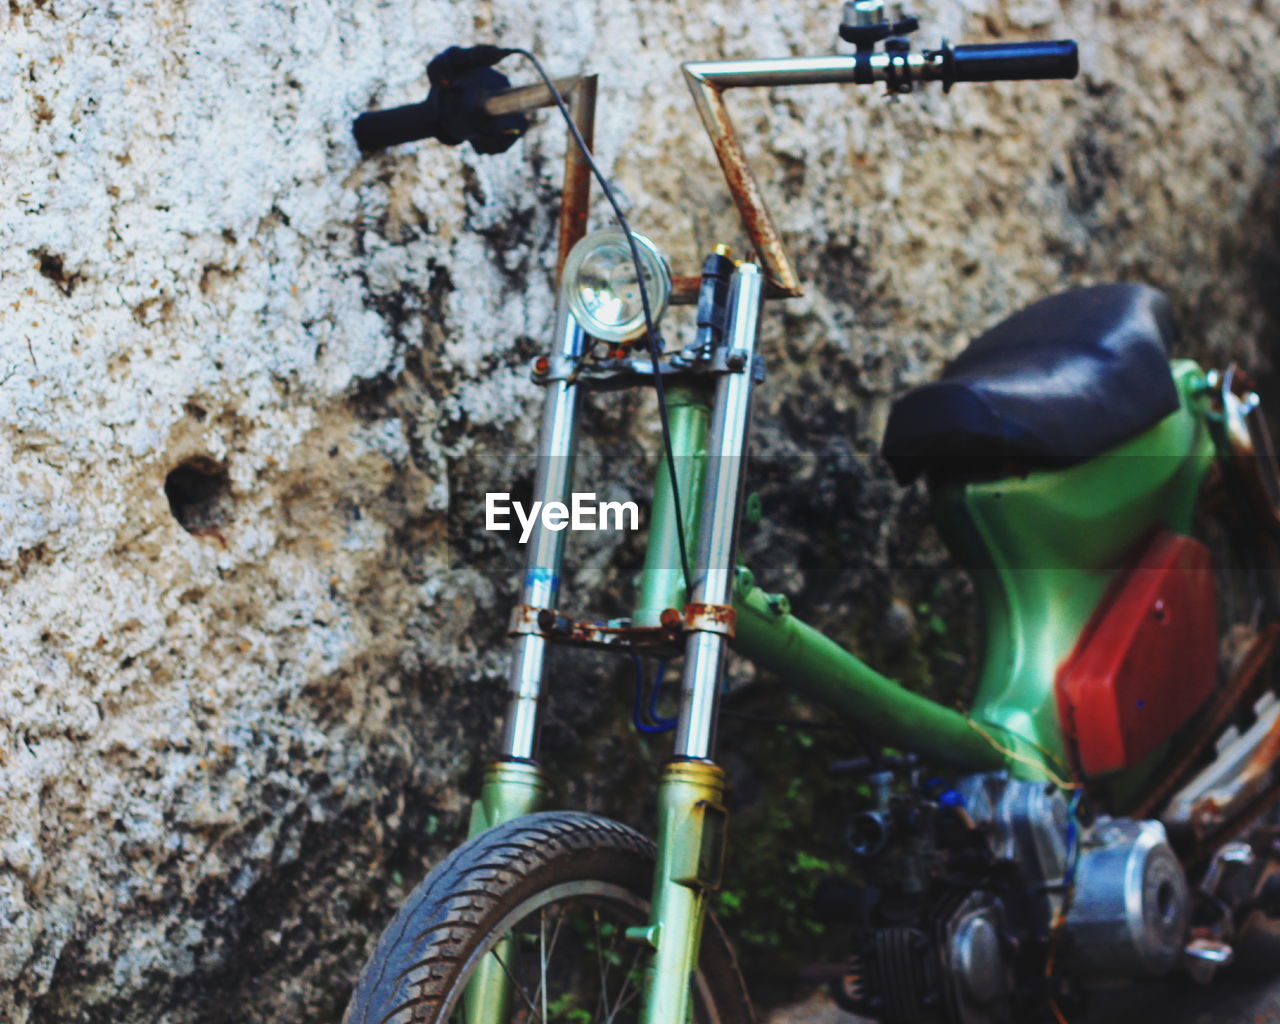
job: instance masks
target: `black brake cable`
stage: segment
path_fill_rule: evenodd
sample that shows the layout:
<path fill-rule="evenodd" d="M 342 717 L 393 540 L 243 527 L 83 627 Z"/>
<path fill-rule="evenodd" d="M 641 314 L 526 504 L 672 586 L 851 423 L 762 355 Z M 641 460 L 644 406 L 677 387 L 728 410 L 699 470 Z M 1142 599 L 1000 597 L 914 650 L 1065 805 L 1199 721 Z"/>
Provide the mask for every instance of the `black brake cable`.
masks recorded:
<path fill-rule="evenodd" d="M 594 161 L 589 147 L 582 136 L 561 93 L 537 57 L 526 48 L 506 48 L 509 53 L 521 55 L 530 62 L 544 82 L 564 119 L 574 141 L 608 201 L 628 243 L 637 276 L 653 373 L 665 457 L 670 475 L 679 551 L 687 601 L 692 599 L 693 584 L 690 571 L 674 454 L 671 440 L 665 390 L 660 364 L 661 352 L 660 341 L 653 321 L 651 307 L 638 248 L 626 218 L 611 187 Z"/>

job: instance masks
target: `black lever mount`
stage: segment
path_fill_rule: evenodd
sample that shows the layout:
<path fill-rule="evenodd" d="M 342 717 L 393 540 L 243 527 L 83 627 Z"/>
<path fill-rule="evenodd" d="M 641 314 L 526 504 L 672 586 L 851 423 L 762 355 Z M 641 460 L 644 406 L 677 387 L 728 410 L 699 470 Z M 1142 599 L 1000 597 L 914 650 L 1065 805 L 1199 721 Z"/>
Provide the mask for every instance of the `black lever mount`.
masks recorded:
<path fill-rule="evenodd" d="M 871 52 L 880 41 L 896 37 L 905 37 L 919 28 L 919 20 L 916 16 L 907 15 L 894 21 L 885 20 L 867 25 L 852 23 L 845 21 L 839 26 L 839 35 L 843 40 L 854 44 L 858 53 Z"/>
<path fill-rule="evenodd" d="M 839 28 L 839 35 L 843 40 L 854 44 L 856 51 L 855 84 L 870 84 L 875 80 L 870 59 L 881 42 L 890 60 L 885 81 L 890 94 L 909 93 L 913 88 L 913 79 L 908 62 L 911 45 L 908 36 L 919 28 L 919 19 L 911 14 L 892 20 L 883 16 L 884 6 L 879 4 L 880 20 L 872 21 L 862 20 L 856 4 L 850 3 L 845 6 L 845 17 Z"/>

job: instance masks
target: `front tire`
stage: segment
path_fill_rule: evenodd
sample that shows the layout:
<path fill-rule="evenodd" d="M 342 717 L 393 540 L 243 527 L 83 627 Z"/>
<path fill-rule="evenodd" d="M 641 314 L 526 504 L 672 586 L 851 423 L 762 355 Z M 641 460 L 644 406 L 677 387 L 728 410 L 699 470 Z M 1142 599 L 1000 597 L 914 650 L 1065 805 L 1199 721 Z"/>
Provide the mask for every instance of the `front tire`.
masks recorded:
<path fill-rule="evenodd" d="M 605 1020 L 618 1024 L 639 1020 L 643 947 L 624 938 L 625 927 L 647 923 L 655 856 L 654 844 L 635 831 L 610 819 L 574 812 L 548 812 L 526 816 L 488 830 L 460 846 L 412 892 L 380 939 L 357 984 L 343 1024 L 441 1024 L 446 1021 L 467 1022 L 463 992 L 481 963 L 497 963 L 514 984 L 509 1021 L 578 1024 Z M 718 924 L 708 915 L 694 987 L 695 1020 L 709 1024 L 749 1024 L 754 1018 L 735 958 Z"/>

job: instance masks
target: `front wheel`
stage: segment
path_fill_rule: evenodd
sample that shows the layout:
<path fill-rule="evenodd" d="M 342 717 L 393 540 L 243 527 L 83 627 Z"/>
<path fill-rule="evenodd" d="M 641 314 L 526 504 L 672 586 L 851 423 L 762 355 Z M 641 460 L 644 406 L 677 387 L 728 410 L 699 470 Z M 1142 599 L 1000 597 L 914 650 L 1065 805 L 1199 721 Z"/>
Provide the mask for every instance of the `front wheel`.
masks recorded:
<path fill-rule="evenodd" d="M 380 939 L 357 984 L 343 1024 L 505 1024 L 509 1021 L 524 1024 L 629 1024 L 639 1019 L 645 947 L 625 937 L 627 927 L 647 924 L 655 855 L 654 844 L 634 830 L 608 819 L 575 812 L 546 812 L 523 817 L 490 829 L 460 846 L 413 891 Z M 694 1019 L 702 1024 L 745 1024 L 755 1019 L 734 956 L 716 921 L 708 916 L 693 985 Z M 505 979 L 500 1000 L 488 999 L 489 1012 L 478 1013 L 476 987 L 468 994 L 468 983 L 478 976 Z"/>

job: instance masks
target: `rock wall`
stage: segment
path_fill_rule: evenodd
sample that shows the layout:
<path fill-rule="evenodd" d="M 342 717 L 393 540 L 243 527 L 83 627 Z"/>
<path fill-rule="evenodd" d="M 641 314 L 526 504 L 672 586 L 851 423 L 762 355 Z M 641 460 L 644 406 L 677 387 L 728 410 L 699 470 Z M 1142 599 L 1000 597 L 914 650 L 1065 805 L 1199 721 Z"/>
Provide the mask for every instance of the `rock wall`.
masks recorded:
<path fill-rule="evenodd" d="M 361 161 L 348 132 L 355 113 L 422 98 L 427 60 L 449 43 L 496 40 L 537 50 L 556 73 L 602 72 L 598 148 L 634 218 L 687 268 L 708 245 L 741 236 L 677 69 L 683 59 L 829 52 L 837 5 L 614 3 L 260 3 L 249 0 L 12 0 L 0 14 L 0 922 L 0 1019 L 25 1022 L 335 1020 L 373 937 L 405 890 L 456 836 L 502 701 L 503 626 L 517 550 L 478 529 L 475 503 L 492 480 L 527 486 L 537 393 L 526 368 L 547 334 L 562 131 L 549 120 L 500 157 L 423 143 Z M 1278 322 L 1279 2 L 925 0 L 923 41 L 1076 36 L 1085 70 L 1076 83 L 986 85 L 892 101 L 833 87 L 733 96 L 736 117 L 809 291 L 769 320 L 770 382 L 758 413 L 771 524 L 756 541 L 776 585 L 809 594 L 817 618 L 858 643 L 860 624 L 913 628 L 887 567 L 937 565 L 936 545 L 919 545 L 920 493 L 897 491 L 872 453 L 893 394 L 929 378 L 968 336 L 1051 289 L 1120 277 L 1167 288 L 1184 322 L 1184 352 L 1271 369 Z M 595 764 L 613 780 L 643 752 L 588 675 L 567 673 L 548 724 L 547 753 L 565 799 L 625 814 L 644 802 L 584 781 Z M 638 497 L 653 438 L 636 403 L 588 414 L 605 492 Z M 584 608 L 613 602 L 639 542 L 595 541 L 574 577 Z M 849 571 L 824 573 L 834 546 Z M 604 567 L 615 545 L 625 569 Z"/>

